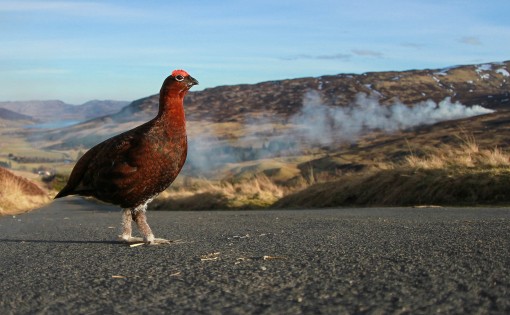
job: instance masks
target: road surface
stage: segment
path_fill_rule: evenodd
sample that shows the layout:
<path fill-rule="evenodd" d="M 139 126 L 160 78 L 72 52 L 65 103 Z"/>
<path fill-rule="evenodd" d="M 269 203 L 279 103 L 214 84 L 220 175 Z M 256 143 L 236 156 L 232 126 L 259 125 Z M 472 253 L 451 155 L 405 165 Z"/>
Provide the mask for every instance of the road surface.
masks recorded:
<path fill-rule="evenodd" d="M 149 212 L 148 219 L 157 237 L 180 240 L 172 245 L 130 247 L 114 240 L 119 231 L 121 214 L 118 208 L 77 198 L 66 198 L 28 214 L 0 218 L 0 314 L 304 314 L 471 313 L 510 314 L 510 208 L 385 208 L 257 211 Z"/>

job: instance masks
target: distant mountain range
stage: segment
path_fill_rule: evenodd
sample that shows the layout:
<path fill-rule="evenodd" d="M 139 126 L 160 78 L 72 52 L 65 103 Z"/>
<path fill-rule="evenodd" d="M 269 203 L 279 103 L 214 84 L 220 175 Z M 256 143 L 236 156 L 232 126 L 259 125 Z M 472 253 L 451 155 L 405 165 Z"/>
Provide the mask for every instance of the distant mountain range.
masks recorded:
<path fill-rule="evenodd" d="M 50 122 L 68 120 L 83 121 L 103 116 L 112 114 L 117 112 L 130 103 L 126 101 L 96 100 L 87 102 L 81 105 L 70 105 L 58 100 L 48 100 L 40 101 L 36 100 L 34 101 L 24 101 L 0 102 L 0 119 L 9 120 L 25 120 L 33 122 Z"/>

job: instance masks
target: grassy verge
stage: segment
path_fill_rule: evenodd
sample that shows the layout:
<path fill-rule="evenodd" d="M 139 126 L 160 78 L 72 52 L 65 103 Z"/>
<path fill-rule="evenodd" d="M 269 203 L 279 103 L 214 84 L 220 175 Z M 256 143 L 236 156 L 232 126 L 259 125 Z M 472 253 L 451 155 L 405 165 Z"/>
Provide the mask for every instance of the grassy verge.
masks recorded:
<path fill-rule="evenodd" d="M 459 146 L 444 146 L 437 149 L 433 149 L 427 154 L 420 157 L 412 154 L 406 158 L 404 162 L 389 169 L 370 173 L 352 174 L 341 179 L 335 181 L 313 185 L 302 190 L 288 195 L 276 202 L 273 206 L 278 208 L 289 207 L 321 207 L 344 206 L 405 206 L 428 205 L 495 205 L 510 204 L 510 155 L 499 148 L 489 150 L 480 148 L 472 138 L 468 138 Z"/>
<path fill-rule="evenodd" d="M 149 206 L 153 209 L 172 210 L 202 210 L 225 209 L 254 209 L 267 208 L 284 195 L 284 188 L 277 185 L 266 176 L 260 175 L 250 179 L 238 182 L 218 181 L 211 181 L 203 179 L 188 179 L 179 185 L 165 191 Z"/>
<path fill-rule="evenodd" d="M 510 204 L 510 169 L 506 168 L 472 170 L 452 169 L 399 169 L 385 170 L 372 174 L 352 175 L 341 180 L 313 185 L 303 190 L 284 197 L 273 205 L 276 208 L 297 207 L 295 208 L 346 206 L 407 206 L 430 205 L 456 205 L 461 206 Z"/>
<path fill-rule="evenodd" d="M 50 200 L 49 196 L 43 190 L 33 183 L 23 178 L 22 178 L 2 169 L 0 171 L 0 215 L 10 215 L 22 213 L 39 207 L 49 202 Z"/>

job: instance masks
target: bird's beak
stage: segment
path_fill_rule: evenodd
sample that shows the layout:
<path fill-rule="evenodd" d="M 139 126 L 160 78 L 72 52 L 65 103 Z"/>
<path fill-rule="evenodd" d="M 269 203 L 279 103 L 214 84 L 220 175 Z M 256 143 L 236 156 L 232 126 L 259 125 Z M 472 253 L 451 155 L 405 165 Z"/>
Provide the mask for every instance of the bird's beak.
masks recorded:
<path fill-rule="evenodd" d="M 189 87 L 192 87 L 194 85 L 198 85 L 199 83 L 196 79 L 190 76 L 187 79 L 187 83 Z"/>

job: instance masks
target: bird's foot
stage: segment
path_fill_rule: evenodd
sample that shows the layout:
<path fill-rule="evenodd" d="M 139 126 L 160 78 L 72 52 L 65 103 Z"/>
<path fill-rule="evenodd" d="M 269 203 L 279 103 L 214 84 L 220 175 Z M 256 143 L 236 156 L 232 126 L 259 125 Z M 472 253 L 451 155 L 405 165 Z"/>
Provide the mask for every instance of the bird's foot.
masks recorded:
<path fill-rule="evenodd" d="M 153 245 L 168 244 L 174 243 L 174 241 L 160 238 L 155 238 L 151 241 L 146 243 L 149 245 Z"/>
<path fill-rule="evenodd" d="M 145 240 L 143 238 L 139 237 L 135 237 L 123 235 L 118 235 L 118 238 L 120 241 L 128 243 L 128 244 L 139 243 L 145 242 Z"/>
<path fill-rule="evenodd" d="M 148 238 L 135 237 L 123 235 L 119 235 L 118 237 L 120 241 L 121 241 L 125 242 L 129 244 L 144 243 L 148 245 L 154 245 L 167 244 L 178 243 L 181 241 L 175 241 L 159 238 L 150 237 Z"/>

